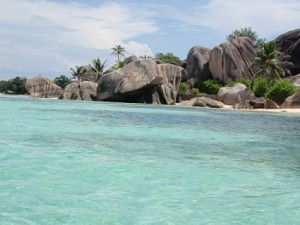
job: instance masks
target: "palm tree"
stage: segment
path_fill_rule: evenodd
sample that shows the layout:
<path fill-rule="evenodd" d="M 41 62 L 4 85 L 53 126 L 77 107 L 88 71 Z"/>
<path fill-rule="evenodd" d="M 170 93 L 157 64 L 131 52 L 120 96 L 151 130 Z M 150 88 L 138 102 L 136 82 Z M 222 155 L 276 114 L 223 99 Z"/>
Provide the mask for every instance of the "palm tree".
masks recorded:
<path fill-rule="evenodd" d="M 93 70 L 97 75 L 97 81 L 99 80 L 102 75 L 104 71 L 104 69 L 106 65 L 106 61 L 103 62 L 103 64 L 99 58 L 95 59 L 93 61 Z"/>
<path fill-rule="evenodd" d="M 73 78 L 77 78 L 79 83 L 80 83 L 82 79 L 82 75 L 86 72 L 86 69 L 82 66 L 78 67 L 77 65 L 75 68 L 69 68 L 71 69 Z"/>
<path fill-rule="evenodd" d="M 120 62 L 120 56 L 123 56 L 124 57 L 125 48 L 120 45 L 116 45 L 113 49 L 112 47 L 113 53 L 112 51 L 111 55 L 117 56 L 118 62 Z"/>
<path fill-rule="evenodd" d="M 265 43 L 263 46 L 262 50 L 257 52 L 255 57 L 251 65 L 253 67 L 257 69 L 258 69 L 254 76 L 251 78 L 253 79 L 257 76 L 265 75 L 270 81 L 272 81 L 276 78 L 280 78 L 290 74 L 290 69 L 294 66 L 293 63 L 292 63 L 288 61 L 290 57 L 287 55 L 280 52 L 277 47 L 277 43 L 274 41 L 270 41 L 272 42 Z"/>

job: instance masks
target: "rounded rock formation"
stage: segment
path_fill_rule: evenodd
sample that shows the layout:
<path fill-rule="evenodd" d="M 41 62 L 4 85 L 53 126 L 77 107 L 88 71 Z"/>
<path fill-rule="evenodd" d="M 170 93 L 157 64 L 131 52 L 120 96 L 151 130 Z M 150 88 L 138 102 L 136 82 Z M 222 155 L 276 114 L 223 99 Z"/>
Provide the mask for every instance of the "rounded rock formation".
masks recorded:
<path fill-rule="evenodd" d="M 27 80 L 25 86 L 26 89 L 29 94 L 34 97 L 47 98 L 57 98 L 61 92 L 62 88 L 57 85 L 47 78 L 46 77 L 38 76 L 39 77 L 32 78 Z"/>

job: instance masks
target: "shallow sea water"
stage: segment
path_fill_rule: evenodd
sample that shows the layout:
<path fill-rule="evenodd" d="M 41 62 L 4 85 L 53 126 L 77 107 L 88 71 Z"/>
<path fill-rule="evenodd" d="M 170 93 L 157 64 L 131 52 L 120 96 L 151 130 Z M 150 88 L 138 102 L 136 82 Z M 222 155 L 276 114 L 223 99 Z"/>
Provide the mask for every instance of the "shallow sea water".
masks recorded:
<path fill-rule="evenodd" d="M 0 225 L 19 224 L 42 225 L 53 224 L 164 224 L 168 225 L 231 224 L 300 224 L 300 115 L 281 113 L 265 113 L 225 110 L 99 102 L 64 101 L 24 97 L 0 96 Z"/>

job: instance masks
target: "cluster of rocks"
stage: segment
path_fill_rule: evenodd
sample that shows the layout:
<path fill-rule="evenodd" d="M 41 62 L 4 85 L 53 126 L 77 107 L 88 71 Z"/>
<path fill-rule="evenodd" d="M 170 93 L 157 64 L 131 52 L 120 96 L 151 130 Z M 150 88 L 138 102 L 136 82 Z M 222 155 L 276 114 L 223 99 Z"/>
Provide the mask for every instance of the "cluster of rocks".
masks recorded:
<path fill-rule="evenodd" d="M 200 81 L 204 81 L 211 78 L 218 79 L 225 84 L 238 77 L 250 78 L 254 75 L 249 65 L 255 56 L 255 54 L 252 42 L 247 38 L 238 38 L 231 42 L 225 42 L 211 50 L 207 48 L 199 46 L 193 47 L 189 52 L 182 66 L 170 64 L 166 64 L 149 59 L 139 59 L 135 56 L 131 56 L 125 60 L 127 65 L 120 69 L 108 72 L 99 78 L 91 66 L 85 66 L 86 73 L 82 76 L 82 82 L 74 82 L 70 84 L 63 90 L 48 79 L 42 76 L 27 80 L 26 88 L 31 95 L 35 97 L 56 97 L 60 99 L 111 101 L 140 103 L 161 104 L 166 104 L 170 105 L 178 102 L 179 85 L 181 81 L 185 81 L 191 78 L 196 78 Z M 182 105 L 189 105 L 205 107 L 222 108 L 227 105 L 231 105 L 235 108 L 280 108 L 273 101 L 260 98 L 256 98 L 252 92 L 243 84 L 237 84 L 233 87 L 221 88 L 216 96 L 204 97 L 197 97 L 182 103 Z M 291 60 L 295 65 L 292 74 L 300 73 L 300 29 L 298 29 L 279 36 L 276 40 L 280 47 L 282 52 L 291 55 Z M 298 92 L 286 100 L 281 107 L 300 107 L 300 92 Z M 296 85 L 300 86 L 300 74 L 291 79 Z"/>
<path fill-rule="evenodd" d="M 196 78 L 200 81 L 204 81 L 211 78 L 219 80 L 226 84 L 238 77 L 251 78 L 254 74 L 250 67 L 251 62 L 255 56 L 255 53 L 253 45 L 250 39 L 245 37 L 240 37 L 231 42 L 225 42 L 211 50 L 207 48 L 200 46 L 196 46 L 192 48 L 189 52 L 187 57 L 185 66 L 188 74 L 188 79 L 192 78 Z"/>

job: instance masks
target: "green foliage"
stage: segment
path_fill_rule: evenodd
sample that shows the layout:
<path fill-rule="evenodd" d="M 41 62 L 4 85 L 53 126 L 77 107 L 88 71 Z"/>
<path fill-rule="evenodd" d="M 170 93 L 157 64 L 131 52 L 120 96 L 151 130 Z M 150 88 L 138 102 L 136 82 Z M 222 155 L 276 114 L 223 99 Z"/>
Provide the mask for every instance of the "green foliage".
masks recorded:
<path fill-rule="evenodd" d="M 178 57 L 174 55 L 172 54 L 174 53 L 167 53 L 165 54 L 161 53 L 157 53 L 155 56 L 155 60 L 159 60 L 163 62 L 164 63 L 170 63 L 178 65 L 181 65 L 182 63 L 181 59 Z"/>
<path fill-rule="evenodd" d="M 290 81 L 286 80 L 276 80 L 272 86 L 268 89 L 265 95 L 265 97 L 270 99 L 274 101 L 279 104 L 282 104 L 286 98 L 292 95 L 296 92 L 297 89 Z"/>
<path fill-rule="evenodd" d="M 252 84 L 251 80 L 246 79 L 243 77 L 239 77 L 229 83 L 227 86 L 229 87 L 233 87 L 235 84 L 240 83 L 241 83 L 247 86 L 247 87 L 251 87 L 251 82 Z"/>
<path fill-rule="evenodd" d="M 72 82 L 72 80 L 64 75 L 62 75 L 60 76 L 55 78 L 53 82 L 57 85 L 61 87 L 61 88 L 65 88 L 66 86 Z"/>
<path fill-rule="evenodd" d="M 98 57 L 97 59 L 94 59 L 92 63 L 93 64 L 93 68 L 92 66 L 94 72 L 97 74 L 97 80 L 99 80 L 102 75 L 103 75 L 105 66 L 106 66 L 106 61 L 102 62 L 101 61 Z"/>
<path fill-rule="evenodd" d="M 255 31 L 254 30 L 253 32 L 251 27 L 244 27 L 246 28 L 237 29 L 233 31 L 228 35 L 226 35 L 226 40 L 228 41 L 232 41 L 237 38 L 240 37 L 248 37 L 253 43 L 257 43 L 256 42 L 258 38 L 258 37 Z"/>
<path fill-rule="evenodd" d="M 80 66 L 76 66 L 75 68 L 71 68 L 69 69 L 73 72 L 72 73 L 73 78 L 77 78 L 79 82 L 81 82 L 83 74 L 86 73 L 86 69 L 82 66 L 78 67 Z"/>
<path fill-rule="evenodd" d="M 207 80 L 202 83 L 200 83 L 198 89 L 199 87 L 200 92 L 203 92 L 209 94 L 217 94 L 220 88 L 224 86 L 223 85 L 221 81 L 214 79 L 210 79 L 212 80 Z"/>
<path fill-rule="evenodd" d="M 199 89 L 197 88 L 192 88 L 191 92 L 192 90 L 192 94 L 196 94 L 196 96 L 199 92 Z"/>
<path fill-rule="evenodd" d="M 120 62 L 120 58 L 121 56 L 124 57 L 125 48 L 120 45 L 117 45 L 111 49 L 114 51 L 110 54 L 116 56 L 117 56 L 118 62 Z"/>
<path fill-rule="evenodd" d="M 9 80 L 7 83 L 7 87 L 6 92 L 8 93 L 12 92 L 14 94 L 26 94 L 27 92 L 26 88 L 25 87 L 25 83 L 26 85 L 27 78 L 23 77 L 20 77 L 18 76 L 14 78 Z"/>
<path fill-rule="evenodd" d="M 257 52 L 255 57 L 251 65 L 253 68 L 257 70 L 257 71 L 253 78 L 257 76 L 265 76 L 271 82 L 276 79 L 280 79 L 285 76 L 290 74 L 290 69 L 294 66 L 293 63 L 289 62 L 289 58 L 288 56 L 281 53 L 278 49 L 277 44 L 274 40 L 270 42 L 266 43 L 263 45 L 263 49 Z"/>
<path fill-rule="evenodd" d="M 7 89 L 8 85 L 8 81 L 1 80 L 0 83 L 0 93 L 5 93 Z"/>
<path fill-rule="evenodd" d="M 233 30 L 231 34 L 227 35 L 226 36 L 226 40 L 230 42 L 239 37 L 248 37 L 252 42 L 256 51 L 260 51 L 258 50 L 262 49 L 263 43 L 264 45 L 266 41 L 267 40 L 258 38 L 258 36 L 255 31 L 253 31 L 251 27 L 246 27 L 244 28 Z"/>
<path fill-rule="evenodd" d="M 183 92 L 184 92 L 188 91 L 190 87 L 189 86 L 189 85 L 184 82 L 181 82 L 179 86 L 179 90 Z"/>
<path fill-rule="evenodd" d="M 258 97 L 264 97 L 269 88 L 270 88 L 271 84 L 267 78 L 263 77 L 258 79 L 257 78 L 254 82 L 253 80 L 252 90 L 255 96 Z"/>

